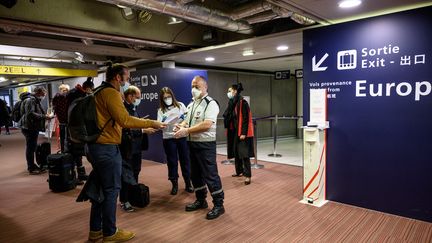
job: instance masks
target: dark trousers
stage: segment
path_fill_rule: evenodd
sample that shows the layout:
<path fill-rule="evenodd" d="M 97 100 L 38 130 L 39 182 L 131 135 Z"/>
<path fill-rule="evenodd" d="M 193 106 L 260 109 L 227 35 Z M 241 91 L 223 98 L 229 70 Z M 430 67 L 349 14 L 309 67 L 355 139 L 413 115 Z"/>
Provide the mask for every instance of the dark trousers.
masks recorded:
<path fill-rule="evenodd" d="M 179 176 L 178 173 L 178 161 L 180 160 L 181 171 L 185 182 L 190 181 L 190 163 L 189 150 L 186 138 L 181 138 L 177 139 L 171 138 L 173 139 L 163 139 L 163 144 L 165 152 L 167 158 L 168 174 L 168 180 L 177 180 Z"/>
<path fill-rule="evenodd" d="M 89 161 L 92 165 L 93 169 L 99 179 L 103 191 L 104 199 L 101 204 L 93 200 L 92 203 L 90 217 L 90 231 L 98 231 L 103 230 L 103 235 L 108 236 L 113 235 L 116 231 L 116 206 L 118 194 L 121 187 L 121 167 L 122 160 L 119 149 L 117 145 L 101 144 L 88 144 L 86 153 Z"/>
<path fill-rule="evenodd" d="M 235 167 L 236 173 L 237 175 L 242 174 L 246 177 L 251 177 L 251 165 L 250 158 L 245 158 L 241 159 L 236 156 L 235 159 Z"/>
<path fill-rule="evenodd" d="M 135 180 L 138 184 L 138 180 L 139 174 L 141 170 L 142 159 L 141 156 L 141 152 L 139 153 L 133 154 L 131 158 L 127 161 L 125 161 L 123 162 L 129 163 L 133 171 L 133 175 L 135 179 Z M 128 196 L 130 184 L 127 183 L 122 180 L 121 188 L 120 193 L 120 202 L 124 203 L 129 201 Z"/>
<path fill-rule="evenodd" d="M 216 159 L 216 142 L 189 142 L 190 155 L 191 161 L 191 177 L 193 185 L 195 189 L 196 198 L 199 200 L 205 200 L 207 193 L 207 187 L 209 189 L 213 199 L 214 206 L 223 206 L 224 194 L 222 187 L 221 180 L 218 174 Z"/>
<path fill-rule="evenodd" d="M 22 132 L 25 137 L 26 141 L 26 152 L 27 170 L 29 170 L 29 171 L 33 170 L 38 167 L 37 166 L 34 162 L 36 149 L 37 147 L 37 142 L 39 133 L 40 132 L 36 130 L 22 129 Z"/>
<path fill-rule="evenodd" d="M 60 125 L 59 123 L 60 136 L 60 140 L 61 152 L 64 153 L 65 151 L 65 146 L 67 130 L 67 124 L 61 123 Z"/>

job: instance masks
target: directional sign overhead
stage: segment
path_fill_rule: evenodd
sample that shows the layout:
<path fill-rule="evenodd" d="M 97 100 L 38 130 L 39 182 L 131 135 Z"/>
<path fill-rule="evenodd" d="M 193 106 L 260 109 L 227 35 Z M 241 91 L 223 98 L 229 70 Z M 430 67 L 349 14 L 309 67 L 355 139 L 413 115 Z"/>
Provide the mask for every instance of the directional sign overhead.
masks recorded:
<path fill-rule="evenodd" d="M 5 75 L 19 75 L 42 76 L 56 76 L 79 77 L 97 77 L 97 70 L 77 69 L 53 68 L 40 67 L 20 66 L 4 66 L 0 65 L 0 74 Z"/>

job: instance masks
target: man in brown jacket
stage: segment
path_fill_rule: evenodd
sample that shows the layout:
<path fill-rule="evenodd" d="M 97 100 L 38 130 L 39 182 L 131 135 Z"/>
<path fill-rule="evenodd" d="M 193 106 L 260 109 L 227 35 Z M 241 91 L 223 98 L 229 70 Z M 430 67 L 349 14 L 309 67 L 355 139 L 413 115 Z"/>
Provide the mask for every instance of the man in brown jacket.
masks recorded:
<path fill-rule="evenodd" d="M 153 120 L 136 118 L 130 115 L 124 106 L 120 92 L 120 87 L 130 78 L 128 69 L 125 65 L 115 64 L 109 66 L 106 73 L 106 82 L 101 83 L 106 87 L 95 94 L 95 98 L 98 122 L 101 129 L 107 123 L 96 143 L 91 144 L 87 144 L 87 157 L 99 179 L 103 191 L 104 199 L 101 203 L 92 200 L 90 219 L 90 226 L 89 241 L 95 241 L 103 238 L 104 242 L 122 242 L 133 238 L 135 233 L 116 228 L 116 206 L 118 194 L 121 187 L 121 174 L 122 158 L 118 146 L 121 142 L 122 128 L 145 128 L 152 127 L 158 129 L 164 128 L 165 124 Z"/>

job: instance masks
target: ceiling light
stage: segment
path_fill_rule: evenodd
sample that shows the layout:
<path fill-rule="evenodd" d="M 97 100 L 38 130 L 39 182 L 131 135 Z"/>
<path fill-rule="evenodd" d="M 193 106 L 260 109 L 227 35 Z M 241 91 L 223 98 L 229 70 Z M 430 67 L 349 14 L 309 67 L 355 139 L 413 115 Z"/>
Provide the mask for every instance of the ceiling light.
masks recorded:
<path fill-rule="evenodd" d="M 207 57 L 206 56 L 205 61 L 210 62 L 212 62 L 216 59 L 213 57 Z"/>
<path fill-rule="evenodd" d="M 12 83 L 16 83 L 18 81 L 14 80 L 13 79 Z"/>
<path fill-rule="evenodd" d="M 180 19 L 173 17 L 169 17 L 169 21 L 168 24 L 170 24 L 171 25 L 172 24 L 176 24 L 184 22 Z"/>
<path fill-rule="evenodd" d="M 3 82 L 7 80 L 6 78 L 2 77 L 0 77 L 0 82 Z"/>
<path fill-rule="evenodd" d="M 88 46 L 93 44 L 93 40 L 88 38 L 84 38 L 80 40 L 83 41 L 81 42 Z"/>
<path fill-rule="evenodd" d="M 283 51 L 288 50 L 288 46 L 286 45 L 281 45 L 276 48 L 278 51 Z"/>
<path fill-rule="evenodd" d="M 127 7 L 122 5 L 116 4 L 116 6 L 122 9 L 126 8 Z"/>
<path fill-rule="evenodd" d="M 256 53 L 252 50 L 247 50 L 243 51 L 242 55 L 245 56 L 251 56 L 255 54 Z"/>
<path fill-rule="evenodd" d="M 345 0 L 338 3 L 338 4 L 340 8 L 350 8 L 358 6 L 362 3 L 361 0 Z"/>

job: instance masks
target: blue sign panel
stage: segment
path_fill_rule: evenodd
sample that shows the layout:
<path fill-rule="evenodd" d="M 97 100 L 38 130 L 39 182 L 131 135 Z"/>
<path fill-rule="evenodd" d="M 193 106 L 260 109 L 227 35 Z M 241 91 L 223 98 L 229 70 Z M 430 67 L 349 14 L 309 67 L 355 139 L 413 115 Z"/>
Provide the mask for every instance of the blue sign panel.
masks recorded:
<path fill-rule="evenodd" d="M 309 89 L 324 88 L 328 90 L 328 118 L 330 122 L 330 128 L 328 132 L 327 173 L 327 199 L 432 222 L 432 97 L 432 36 L 431 32 L 432 20 L 432 7 L 420 9 L 308 30 L 304 32 L 304 122 L 309 121 Z"/>
<path fill-rule="evenodd" d="M 141 89 L 142 100 L 137 110 L 138 114 L 142 117 L 148 116 L 149 119 L 157 119 L 157 112 L 160 100 L 159 93 L 161 89 L 166 86 L 173 90 L 177 100 L 183 103 L 187 106 L 191 100 L 191 82 L 194 76 L 199 75 L 207 78 L 207 72 L 201 70 L 179 69 L 172 69 L 155 68 L 151 69 L 136 70 L 135 72 L 131 72 L 131 84 L 135 85 Z M 149 149 L 143 152 L 143 159 L 152 160 L 158 162 L 166 162 L 162 141 L 162 133 L 160 131 L 149 136 Z"/>

